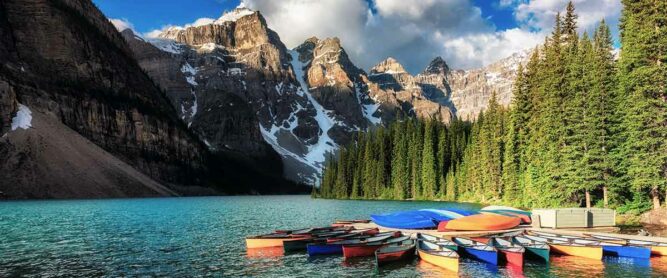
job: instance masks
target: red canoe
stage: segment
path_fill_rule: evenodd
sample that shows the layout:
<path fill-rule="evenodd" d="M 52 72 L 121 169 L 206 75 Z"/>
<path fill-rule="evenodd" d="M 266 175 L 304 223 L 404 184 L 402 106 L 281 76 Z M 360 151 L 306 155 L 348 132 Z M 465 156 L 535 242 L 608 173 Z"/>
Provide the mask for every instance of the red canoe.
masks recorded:
<path fill-rule="evenodd" d="M 366 243 L 347 245 L 343 245 L 343 255 L 345 259 L 356 257 L 362 257 L 373 256 L 377 250 L 384 246 L 393 244 L 397 244 L 410 239 L 409 235 L 397 237 L 389 238 L 385 240 L 376 242 Z"/>
<path fill-rule="evenodd" d="M 500 238 L 491 238 L 490 242 L 492 246 L 496 247 L 499 252 L 501 261 L 505 262 L 509 265 L 523 268 L 525 248 L 521 246 Z"/>
<path fill-rule="evenodd" d="M 388 245 L 381 248 L 375 251 L 376 263 L 378 266 L 384 264 L 392 262 L 410 259 L 415 256 L 416 245 L 414 240 L 410 239 L 399 243 L 396 245 Z"/>

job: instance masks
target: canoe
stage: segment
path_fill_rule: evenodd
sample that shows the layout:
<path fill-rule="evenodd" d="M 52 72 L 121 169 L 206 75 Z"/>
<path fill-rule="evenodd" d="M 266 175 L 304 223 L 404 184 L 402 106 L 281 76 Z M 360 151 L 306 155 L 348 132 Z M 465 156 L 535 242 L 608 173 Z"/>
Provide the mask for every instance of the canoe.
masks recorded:
<path fill-rule="evenodd" d="M 531 240 L 539 242 L 546 243 L 550 246 L 550 250 L 556 253 L 564 255 L 575 256 L 593 259 L 597 260 L 601 260 L 603 256 L 603 251 L 601 246 L 586 245 L 577 243 L 569 242 L 565 240 L 550 239 L 542 237 L 530 235 L 525 235 L 524 237 Z"/>
<path fill-rule="evenodd" d="M 549 263 L 550 248 L 548 244 L 534 241 L 520 236 L 513 236 L 511 241 L 524 247 L 526 251 L 525 253 L 527 258 L 535 258 L 540 260 L 546 263 Z"/>
<path fill-rule="evenodd" d="M 293 241 L 305 239 L 311 236 L 297 236 L 274 234 L 270 234 L 268 235 L 252 236 L 246 238 L 246 246 L 248 249 L 255 248 L 279 247 L 283 247 L 283 242 L 288 241 Z"/>
<path fill-rule="evenodd" d="M 338 241 L 327 243 L 311 243 L 306 245 L 307 252 L 309 256 L 324 255 L 341 254 L 343 251 L 343 245 L 350 245 L 354 244 L 367 243 L 379 241 L 383 241 L 395 236 L 392 232 L 391 234 L 380 235 L 372 237 L 359 239 L 350 239 Z"/>
<path fill-rule="evenodd" d="M 449 210 L 439 209 L 421 209 L 417 212 L 420 214 L 431 218 L 439 222 L 442 221 L 446 221 L 463 217 L 468 215 L 470 214 L 461 213 Z"/>
<path fill-rule="evenodd" d="M 458 250 L 458 246 L 453 242 L 450 240 L 444 238 L 431 235 L 427 234 L 417 233 L 417 239 L 431 242 L 440 246 L 451 250 L 456 251 Z"/>
<path fill-rule="evenodd" d="M 367 238 L 375 236 L 390 235 L 398 235 L 399 232 L 391 231 L 393 232 L 387 232 L 379 233 L 379 231 L 376 227 L 372 229 L 362 230 L 357 231 L 353 231 L 349 233 L 342 235 L 334 237 L 327 238 L 326 242 L 333 242 L 350 239 L 358 239 Z"/>
<path fill-rule="evenodd" d="M 604 255 L 620 257 L 634 258 L 645 259 L 649 259 L 651 255 L 651 251 L 650 247 L 628 244 L 623 241 L 609 239 L 605 240 L 592 239 L 583 237 L 567 235 L 554 234 L 535 231 L 531 231 L 531 233 L 548 239 L 563 240 L 573 243 L 591 246 L 601 246 L 603 250 Z"/>
<path fill-rule="evenodd" d="M 455 237 L 451 240 L 459 246 L 459 250 L 462 254 L 474 259 L 494 265 L 498 265 L 498 254 L 497 250 L 493 247 L 489 245 L 466 238 L 461 238 Z"/>
<path fill-rule="evenodd" d="M 646 240 L 639 240 L 627 239 L 616 237 L 596 235 L 587 235 L 590 237 L 596 239 L 602 240 L 625 241 L 626 244 L 634 246 L 645 247 L 650 249 L 652 255 L 659 256 L 667 256 L 667 243 L 658 242 L 654 241 Z"/>
<path fill-rule="evenodd" d="M 450 271 L 457 272 L 459 271 L 459 258 L 458 254 L 454 251 L 443 247 L 431 242 L 423 240 L 418 240 L 417 247 L 417 252 L 420 259 L 426 262 L 445 269 Z"/>
<path fill-rule="evenodd" d="M 525 248 L 519 245 L 515 244 L 510 241 L 500 238 L 491 238 L 490 245 L 495 247 L 499 252 L 500 259 L 508 265 L 512 265 L 518 267 L 523 267 Z"/>
<path fill-rule="evenodd" d="M 408 236 L 400 236 L 402 237 L 390 238 L 382 241 L 378 241 L 366 243 L 352 244 L 344 244 L 342 248 L 343 256 L 346 259 L 357 257 L 364 257 L 373 256 L 377 250 L 384 246 L 395 244 L 399 244 L 411 238 Z"/>
<path fill-rule="evenodd" d="M 425 216 L 429 213 L 420 213 L 416 211 L 408 211 L 402 212 L 382 215 L 371 215 L 371 218 L 374 223 L 380 226 L 391 228 L 406 229 L 425 229 L 432 228 L 436 227 L 438 222 L 429 216 Z"/>
<path fill-rule="evenodd" d="M 410 239 L 397 244 L 387 245 L 382 247 L 375 251 L 376 266 L 378 266 L 389 263 L 394 262 L 412 259 L 415 255 L 416 245 L 414 240 Z"/>
<path fill-rule="evenodd" d="M 307 244 L 312 243 L 322 243 L 328 241 L 326 240 L 333 237 L 346 235 L 349 233 L 346 231 L 334 231 L 336 232 L 319 233 L 315 234 L 311 237 L 307 237 L 299 240 L 285 241 L 283 243 L 283 248 L 285 253 L 300 251 L 306 250 Z"/>
<path fill-rule="evenodd" d="M 531 217 L 527 215 L 522 214 L 510 211 L 490 210 L 480 212 L 483 214 L 497 214 L 510 217 L 517 217 L 521 219 L 521 224 L 528 224 L 532 223 Z"/>
<path fill-rule="evenodd" d="M 495 214 L 478 214 L 476 215 L 466 216 L 461 218 L 448 221 L 445 227 L 448 230 L 480 231 L 499 230 L 511 229 L 519 225 L 522 219 L 515 217 L 511 217 Z"/>
<path fill-rule="evenodd" d="M 511 207 L 505 206 L 488 206 L 483 208 L 482 207 L 481 211 L 503 211 L 510 212 L 531 216 L 531 212 Z"/>

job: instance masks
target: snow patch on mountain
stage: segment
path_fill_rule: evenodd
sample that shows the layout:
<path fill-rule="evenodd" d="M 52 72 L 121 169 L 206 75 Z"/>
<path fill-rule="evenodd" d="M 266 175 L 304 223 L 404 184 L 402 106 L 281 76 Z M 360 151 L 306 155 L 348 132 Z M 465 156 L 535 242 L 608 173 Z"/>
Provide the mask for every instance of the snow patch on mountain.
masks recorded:
<path fill-rule="evenodd" d="M 32 127 L 32 113 L 30 109 L 26 106 L 22 104 L 18 104 L 18 110 L 15 117 L 12 118 L 11 128 L 12 132 L 19 128 L 24 129 L 28 129 Z"/>
<path fill-rule="evenodd" d="M 163 51 L 166 52 L 174 54 L 181 54 L 183 51 L 184 45 L 176 42 L 174 40 L 168 39 L 154 38 L 153 38 L 146 40 L 154 46 Z"/>
<path fill-rule="evenodd" d="M 358 85 L 356 85 L 355 88 L 357 99 L 359 102 L 362 108 L 362 112 L 364 116 L 368 121 L 374 125 L 378 125 L 382 123 L 382 121 L 380 117 L 374 116 L 374 115 L 378 110 L 381 105 L 378 103 L 374 102 L 370 104 L 364 104 L 363 100 L 362 102 L 363 96 L 360 91 Z"/>
<path fill-rule="evenodd" d="M 197 73 L 197 70 L 190 65 L 190 64 L 186 62 L 182 67 L 181 70 L 186 76 L 186 81 L 190 84 L 194 86 L 198 86 L 198 84 L 195 80 L 195 77 Z"/>
<path fill-rule="evenodd" d="M 274 124 L 268 130 L 260 123 L 260 129 L 264 138 L 276 151 L 282 155 L 291 157 L 302 163 L 314 168 L 317 173 L 313 175 L 311 180 L 318 186 L 320 182 L 320 176 L 326 157 L 327 153 L 333 153 L 337 150 L 338 146 L 328 133 L 330 129 L 334 127 L 339 122 L 332 117 L 332 112 L 324 108 L 312 95 L 308 89 L 308 85 L 304 78 L 305 75 L 303 71 L 305 64 L 298 60 L 299 55 L 297 51 L 291 49 L 290 54 L 292 58 L 291 63 L 295 75 L 300 85 L 297 93 L 306 97 L 315 110 L 316 114 L 315 119 L 320 129 L 320 133 L 317 142 L 311 145 L 308 145 L 306 154 L 302 156 L 293 153 L 279 145 L 277 135 L 279 131 L 284 130 L 291 132 L 294 128 L 298 126 L 298 117 L 295 115 L 303 108 L 299 103 L 291 114 L 286 125 L 277 126 Z"/>

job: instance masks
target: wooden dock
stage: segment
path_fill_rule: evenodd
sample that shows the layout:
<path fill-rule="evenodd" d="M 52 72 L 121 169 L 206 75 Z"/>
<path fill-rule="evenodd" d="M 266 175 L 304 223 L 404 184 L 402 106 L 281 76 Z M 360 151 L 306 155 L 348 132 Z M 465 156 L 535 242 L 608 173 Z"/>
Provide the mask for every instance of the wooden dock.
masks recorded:
<path fill-rule="evenodd" d="M 514 229 L 505 230 L 483 231 L 459 231 L 439 232 L 436 230 L 399 229 L 383 227 L 371 222 L 369 223 L 357 223 L 350 225 L 357 229 L 361 229 L 378 228 L 381 232 L 392 231 L 399 231 L 407 235 L 419 233 L 432 235 L 445 238 L 458 237 L 480 237 L 502 233 L 520 231 L 539 231 L 543 232 L 567 235 L 580 236 L 595 235 L 615 237 L 626 239 L 639 240 L 643 240 L 667 243 L 667 238 L 663 237 L 654 237 L 634 235 L 620 234 L 616 233 L 621 229 L 617 227 L 602 227 L 590 228 L 568 229 L 559 229 L 537 228 L 527 225 L 522 225 Z"/>

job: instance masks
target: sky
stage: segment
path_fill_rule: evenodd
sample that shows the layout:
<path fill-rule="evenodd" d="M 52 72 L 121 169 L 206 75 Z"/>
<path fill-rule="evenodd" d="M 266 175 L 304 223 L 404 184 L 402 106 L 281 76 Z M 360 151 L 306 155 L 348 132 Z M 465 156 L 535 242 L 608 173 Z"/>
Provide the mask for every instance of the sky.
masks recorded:
<path fill-rule="evenodd" d="M 149 38 L 168 26 L 182 26 L 211 21 L 241 4 L 251 9 L 260 11 L 266 19 L 269 27 L 278 33 L 284 43 L 290 48 L 296 47 L 306 39 L 313 36 L 320 38 L 339 37 L 348 54 L 356 65 L 367 70 L 374 65 L 388 57 L 394 57 L 409 71 L 414 74 L 423 70 L 434 57 L 442 56 L 452 68 L 469 69 L 486 65 L 519 51 L 532 48 L 543 42 L 553 26 L 556 13 L 564 10 L 568 0 L 419 0 L 415 1 L 399 0 L 141 0 L 92 0 L 119 29 L 130 28 Z M 619 0 L 573 0 L 578 13 L 579 31 L 591 33 L 602 18 L 611 25 L 614 38 L 618 38 L 618 22 L 622 6 Z"/>

